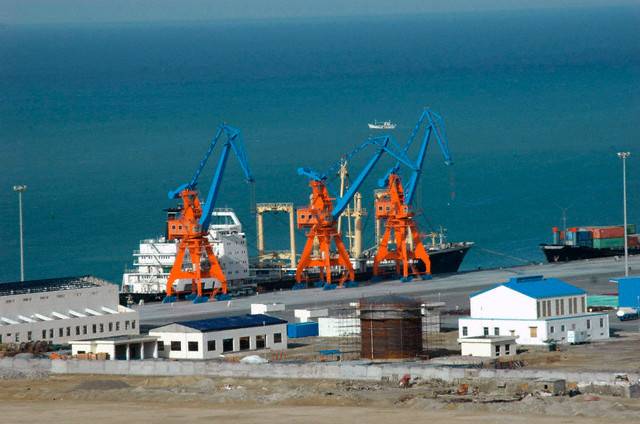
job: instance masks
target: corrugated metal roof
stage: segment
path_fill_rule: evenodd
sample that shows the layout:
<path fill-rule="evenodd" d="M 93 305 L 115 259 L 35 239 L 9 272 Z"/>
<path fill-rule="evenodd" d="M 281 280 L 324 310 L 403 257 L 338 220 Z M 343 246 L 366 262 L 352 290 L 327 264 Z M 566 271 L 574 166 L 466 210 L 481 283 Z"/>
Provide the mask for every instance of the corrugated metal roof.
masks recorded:
<path fill-rule="evenodd" d="M 470 298 L 498 287 L 504 286 L 532 298 L 538 299 L 543 298 L 569 296 L 586 294 L 585 290 L 576 287 L 556 278 L 544 278 L 540 275 L 533 276 L 513 277 L 507 282 L 498 284 L 483 290 L 471 294 Z"/>
<path fill-rule="evenodd" d="M 176 324 L 182 325 L 202 332 L 220 331 L 224 330 L 272 325 L 281 324 L 286 324 L 288 321 L 262 314 L 251 315 L 247 314 L 245 315 L 226 317 L 221 317 L 199 320 L 177 322 Z"/>
<path fill-rule="evenodd" d="M 30 280 L 22 282 L 14 282 L 0 283 L 0 296 L 20 295 L 24 294 L 48 292 L 96 287 L 100 286 L 97 277 L 88 276 L 77 276 L 46 279 L 34 280 Z"/>

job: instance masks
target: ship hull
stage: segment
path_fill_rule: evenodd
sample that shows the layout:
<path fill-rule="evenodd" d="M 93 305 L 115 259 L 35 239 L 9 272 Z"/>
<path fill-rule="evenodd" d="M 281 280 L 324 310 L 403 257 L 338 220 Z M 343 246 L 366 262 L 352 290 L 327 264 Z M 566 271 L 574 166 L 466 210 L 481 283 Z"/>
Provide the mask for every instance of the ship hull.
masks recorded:
<path fill-rule="evenodd" d="M 562 262 L 618 256 L 624 256 L 624 248 L 595 248 L 584 246 L 555 245 L 551 244 L 541 244 L 540 246 L 546 258 L 549 263 Z M 640 247 L 629 247 L 628 251 L 630 255 L 640 254 Z"/>
<path fill-rule="evenodd" d="M 461 243 L 444 249 L 429 252 L 431 264 L 431 271 L 432 275 L 456 273 L 459 269 L 463 260 L 473 243 Z M 287 290 L 292 288 L 296 282 L 293 276 L 288 275 L 278 279 L 268 280 L 261 280 L 257 282 L 257 292 L 261 293 L 282 290 Z M 165 293 L 120 293 L 120 300 L 121 304 L 125 305 L 129 302 L 138 303 L 141 299 L 145 302 L 160 302 L 163 298 Z M 356 281 L 363 282 L 371 280 L 372 276 L 372 267 L 368 265 L 366 270 L 361 272 L 356 272 Z M 420 261 L 417 266 L 418 271 L 424 272 L 424 264 Z M 313 281 L 313 276 L 309 279 Z"/>

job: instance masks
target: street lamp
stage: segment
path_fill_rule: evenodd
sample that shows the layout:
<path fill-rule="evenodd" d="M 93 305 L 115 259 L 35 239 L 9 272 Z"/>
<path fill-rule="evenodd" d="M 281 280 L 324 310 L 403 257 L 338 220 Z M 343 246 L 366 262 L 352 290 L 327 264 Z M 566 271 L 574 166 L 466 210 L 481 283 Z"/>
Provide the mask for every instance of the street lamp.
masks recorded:
<path fill-rule="evenodd" d="M 13 185 L 13 190 L 18 193 L 19 199 L 19 217 L 20 239 L 20 281 L 23 282 L 24 280 L 24 256 L 23 233 L 23 224 L 22 201 L 22 193 L 27 190 L 27 185 Z"/>
<path fill-rule="evenodd" d="M 623 198 L 624 234 L 624 256 L 625 276 L 629 275 L 628 261 L 628 257 L 627 220 L 627 205 L 626 182 L 626 159 L 632 154 L 629 152 L 617 152 L 618 157 L 622 159 L 623 169 Z"/>

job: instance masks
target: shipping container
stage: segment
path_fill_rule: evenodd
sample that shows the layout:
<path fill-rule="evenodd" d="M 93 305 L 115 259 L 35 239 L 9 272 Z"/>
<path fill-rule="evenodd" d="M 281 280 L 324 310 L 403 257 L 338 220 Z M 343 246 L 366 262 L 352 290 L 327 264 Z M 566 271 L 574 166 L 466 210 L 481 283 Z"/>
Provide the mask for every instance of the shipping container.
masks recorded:
<path fill-rule="evenodd" d="M 291 323 L 287 324 L 287 334 L 288 338 L 297 338 L 318 336 L 318 322 L 305 322 L 303 323 Z"/>
<path fill-rule="evenodd" d="M 631 247 L 636 247 L 640 246 L 640 235 L 636 234 L 635 234 L 628 236 L 628 246 Z"/>
<path fill-rule="evenodd" d="M 617 238 L 593 238 L 593 248 L 620 248 L 624 246 L 624 237 Z"/>
<path fill-rule="evenodd" d="M 582 230 L 577 232 L 576 231 L 577 241 L 583 241 L 590 240 L 593 238 L 592 233 L 590 230 L 585 230 L 587 231 Z"/>
<path fill-rule="evenodd" d="M 624 226 L 613 226 L 611 227 L 594 228 L 592 231 L 594 239 L 603 239 L 624 238 Z"/>
<path fill-rule="evenodd" d="M 617 280 L 618 284 L 619 302 L 619 306 L 623 307 L 640 308 L 640 276 L 636 276 L 634 277 L 624 277 Z"/>

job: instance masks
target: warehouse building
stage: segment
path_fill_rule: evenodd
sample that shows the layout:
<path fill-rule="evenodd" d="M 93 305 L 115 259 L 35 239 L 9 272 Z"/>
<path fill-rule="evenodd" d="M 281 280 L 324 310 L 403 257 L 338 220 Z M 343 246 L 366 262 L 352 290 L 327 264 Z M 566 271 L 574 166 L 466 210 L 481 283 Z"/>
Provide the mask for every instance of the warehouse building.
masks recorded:
<path fill-rule="evenodd" d="M 589 313 L 586 309 L 586 291 L 555 278 L 546 279 L 541 276 L 530 276 L 526 277 L 513 277 L 508 281 L 470 295 L 470 316 L 459 320 L 459 338 L 482 336 L 516 336 L 518 345 L 542 345 L 550 343 L 570 343 L 600 340 L 609 338 L 609 319 L 607 313 Z"/>
<path fill-rule="evenodd" d="M 148 334 L 158 338 L 158 357 L 174 359 L 212 359 L 224 354 L 269 349 L 274 350 L 287 350 L 287 321 L 263 314 L 247 315 L 223 317 L 192 321 L 178 322 L 153 329 Z"/>
<path fill-rule="evenodd" d="M 72 340 L 82 340 L 103 337 L 135 335 L 139 334 L 139 317 L 136 311 L 119 305 L 118 289 L 116 285 L 92 276 L 82 276 L 7 283 L 0 284 L 0 343 L 18 343 L 40 341 L 45 341 L 55 344 L 65 344 Z"/>

